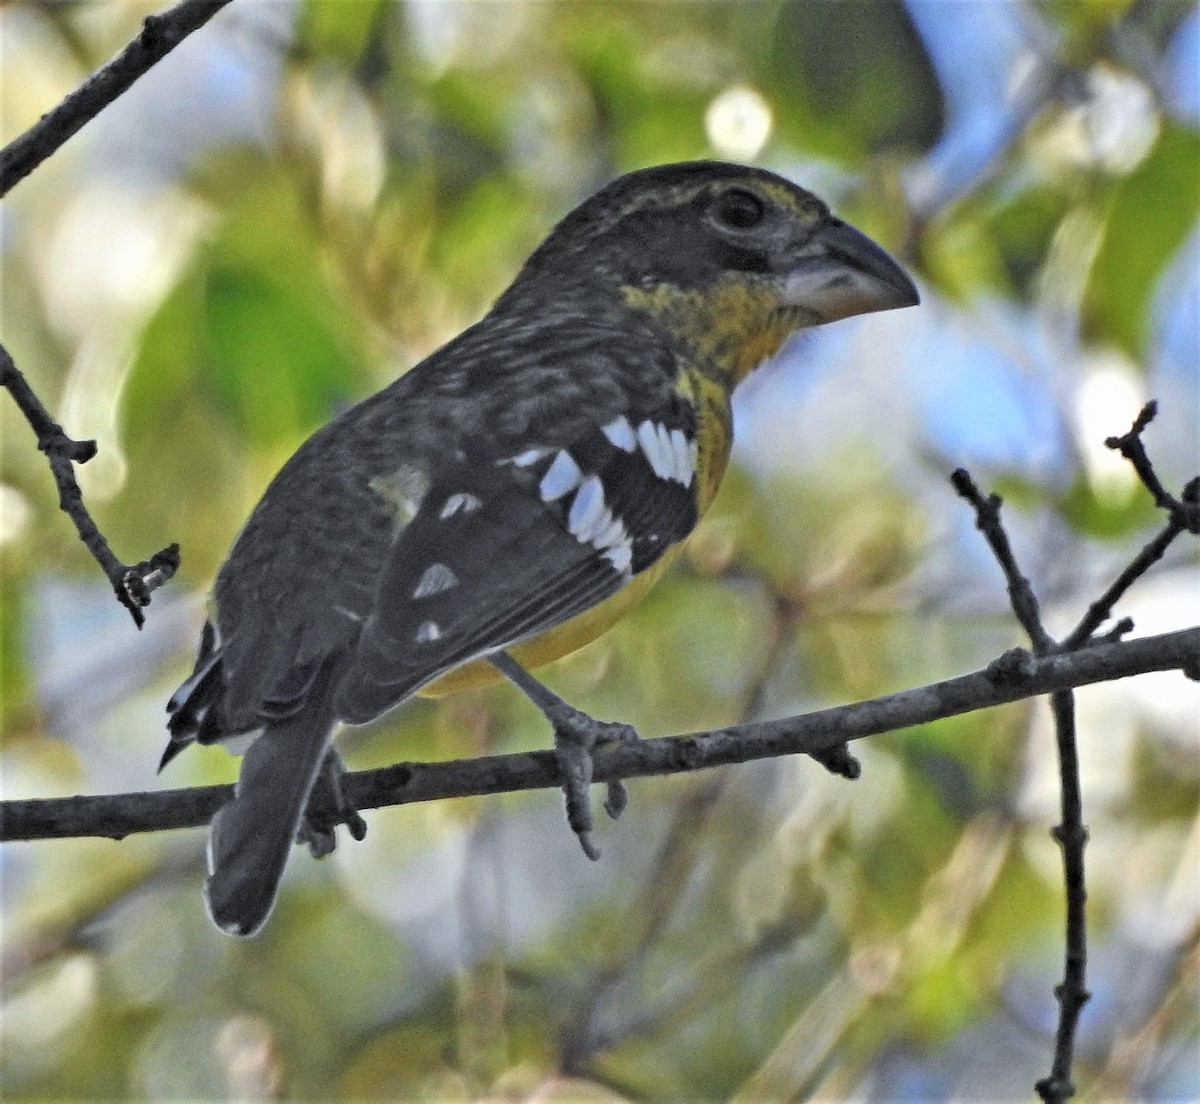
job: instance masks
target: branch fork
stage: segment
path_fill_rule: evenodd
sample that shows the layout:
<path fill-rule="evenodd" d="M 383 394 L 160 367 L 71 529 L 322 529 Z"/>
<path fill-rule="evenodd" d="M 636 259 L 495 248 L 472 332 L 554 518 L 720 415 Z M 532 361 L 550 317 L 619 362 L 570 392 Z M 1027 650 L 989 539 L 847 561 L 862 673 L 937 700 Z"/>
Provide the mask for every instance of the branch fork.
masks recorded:
<path fill-rule="evenodd" d="M 977 527 L 985 537 L 1006 579 L 1012 609 L 1031 642 L 1033 652 L 1014 648 L 989 665 L 986 673 L 1000 685 L 1021 684 L 1029 678 L 1039 658 L 1074 653 L 1118 641 L 1134 628 L 1131 618 L 1120 618 L 1106 633 L 1097 634 L 1129 587 L 1160 559 L 1168 547 L 1183 531 L 1200 535 L 1200 476 L 1190 481 L 1177 499 L 1163 487 L 1145 450 L 1142 435 L 1157 413 L 1157 405 L 1152 401 L 1144 406 L 1125 435 L 1108 437 L 1105 444 L 1129 460 L 1158 507 L 1168 512 L 1167 524 L 1090 607 L 1075 628 L 1060 642 L 1051 637 L 1042 623 L 1037 598 L 1028 579 L 1021 573 L 1000 519 L 1001 498 L 994 494 L 983 496 L 966 469 L 957 469 L 950 478 L 955 490 L 974 507 Z M 1083 823 L 1073 690 L 1056 691 L 1050 696 L 1060 765 L 1061 822 L 1049 833 L 1062 850 L 1066 891 L 1066 939 L 1064 977 L 1053 991 L 1060 1010 L 1051 1075 L 1037 1082 L 1034 1089 L 1045 1104 L 1062 1104 L 1076 1094 L 1071 1072 L 1079 1015 L 1092 994 L 1086 989 L 1086 893 L 1084 853 L 1089 834 Z M 1195 648 L 1194 659 L 1182 667 L 1187 677 L 1200 680 L 1200 648 Z"/>
<path fill-rule="evenodd" d="M 179 545 L 171 544 L 147 559 L 130 566 L 118 559 L 88 511 L 75 475 L 75 465 L 86 463 L 98 453 L 96 441 L 74 439 L 54 420 L 15 364 L 6 348 L 0 345 L 0 385 L 6 387 L 36 435 L 38 448 L 45 454 L 58 490 L 60 508 L 71 518 L 83 543 L 104 572 L 118 600 L 130 613 L 137 627 L 142 628 L 145 618 L 143 609 L 150 603 L 152 592 L 173 578 L 180 564 Z"/>

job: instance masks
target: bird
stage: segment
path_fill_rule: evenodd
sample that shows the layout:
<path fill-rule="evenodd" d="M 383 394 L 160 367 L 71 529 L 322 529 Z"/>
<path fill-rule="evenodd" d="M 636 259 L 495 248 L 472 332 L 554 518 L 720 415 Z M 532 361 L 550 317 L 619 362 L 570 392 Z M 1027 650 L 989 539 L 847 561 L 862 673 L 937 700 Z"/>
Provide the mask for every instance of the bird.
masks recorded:
<path fill-rule="evenodd" d="M 328 786 L 353 836 L 366 826 L 341 796 L 332 737 L 337 726 L 369 723 L 418 692 L 440 695 L 506 677 L 535 701 L 568 748 L 633 736 L 628 726 L 593 720 L 554 695 L 528 672 L 586 644 L 624 615 L 662 574 L 717 493 L 732 445 L 731 395 L 738 384 L 797 330 L 919 303 L 914 281 L 882 247 L 833 213 L 819 197 L 770 170 L 728 162 L 694 161 L 645 168 L 613 179 L 561 219 L 482 318 L 374 395 L 343 411 L 309 437 L 280 469 L 245 522 L 215 578 L 194 670 L 167 703 L 169 740 L 160 769 L 191 742 L 241 744 L 244 755 L 234 798 L 217 812 L 210 826 L 204 898 L 213 923 L 228 934 L 254 935 L 270 915 L 293 841 L 307 841 L 318 856 L 333 848 L 333 828 L 306 814 L 315 786 Z"/>

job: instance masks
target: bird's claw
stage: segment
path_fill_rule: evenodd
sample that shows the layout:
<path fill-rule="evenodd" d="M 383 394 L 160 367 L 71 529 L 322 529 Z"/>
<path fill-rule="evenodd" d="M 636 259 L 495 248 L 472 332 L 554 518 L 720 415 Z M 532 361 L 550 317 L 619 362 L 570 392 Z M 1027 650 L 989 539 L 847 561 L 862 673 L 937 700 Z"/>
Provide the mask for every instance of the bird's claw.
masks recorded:
<path fill-rule="evenodd" d="M 336 829 L 339 824 L 345 824 L 353 840 L 361 841 L 367 833 L 367 823 L 346 794 L 342 781 L 345 770 L 335 751 L 331 747 L 322 765 L 308 805 L 297 832 L 297 841 L 307 845 L 315 858 L 324 858 L 336 849 Z"/>
<path fill-rule="evenodd" d="M 334 826 L 318 825 L 306 815 L 301 820 L 297 833 L 297 841 L 307 846 L 313 857 L 318 859 L 326 857 L 336 849 L 336 834 Z"/>
<path fill-rule="evenodd" d="M 593 779 L 593 752 L 595 748 L 610 744 L 631 743 L 641 738 L 632 726 L 618 722 L 602 722 L 562 702 L 562 708 L 556 708 L 551 719 L 555 732 L 555 751 L 558 759 L 569 827 L 576 835 L 585 854 L 594 861 L 600 858 L 600 852 L 590 838 L 594 823 L 587 790 Z M 617 780 L 607 784 L 607 793 L 604 808 L 612 819 L 617 819 L 628 805 L 628 794 L 623 782 Z"/>

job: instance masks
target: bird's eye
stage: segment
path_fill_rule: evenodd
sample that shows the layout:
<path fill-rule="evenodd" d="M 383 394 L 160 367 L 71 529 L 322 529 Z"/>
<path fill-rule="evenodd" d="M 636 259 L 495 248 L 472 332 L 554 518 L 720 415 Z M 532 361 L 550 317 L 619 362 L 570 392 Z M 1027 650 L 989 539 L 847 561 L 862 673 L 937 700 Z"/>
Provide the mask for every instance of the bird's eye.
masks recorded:
<path fill-rule="evenodd" d="M 735 188 L 726 191 L 718 197 L 713 211 L 718 222 L 728 228 L 739 230 L 749 229 L 760 223 L 767 211 L 761 197 L 745 189 Z"/>

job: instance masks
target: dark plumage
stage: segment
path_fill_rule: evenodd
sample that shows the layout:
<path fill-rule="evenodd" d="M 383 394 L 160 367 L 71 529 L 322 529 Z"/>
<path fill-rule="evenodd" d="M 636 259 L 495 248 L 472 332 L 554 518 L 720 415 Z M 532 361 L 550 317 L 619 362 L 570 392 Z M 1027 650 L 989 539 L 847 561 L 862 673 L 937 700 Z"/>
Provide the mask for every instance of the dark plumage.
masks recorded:
<path fill-rule="evenodd" d="M 640 595 L 660 559 L 688 534 L 716 489 L 729 447 L 728 397 L 739 378 L 797 327 L 917 301 L 911 282 L 879 248 L 833 217 L 819 200 L 769 172 L 703 161 L 646 170 L 615 181 L 563 219 L 484 318 L 384 390 L 332 420 L 303 444 L 277 475 L 243 528 L 215 581 L 213 622 L 205 628 L 196 670 L 171 700 L 169 760 L 184 744 L 262 730 L 246 756 L 236 799 L 214 821 L 207 897 L 214 920 L 227 931 L 250 934 L 264 922 L 336 721 L 364 722 L 392 707 L 420 687 L 471 660 L 518 644 L 516 657 L 535 664 L 572 649 L 611 623 L 614 594 Z M 573 627 L 599 605 L 596 626 L 579 633 Z"/>

